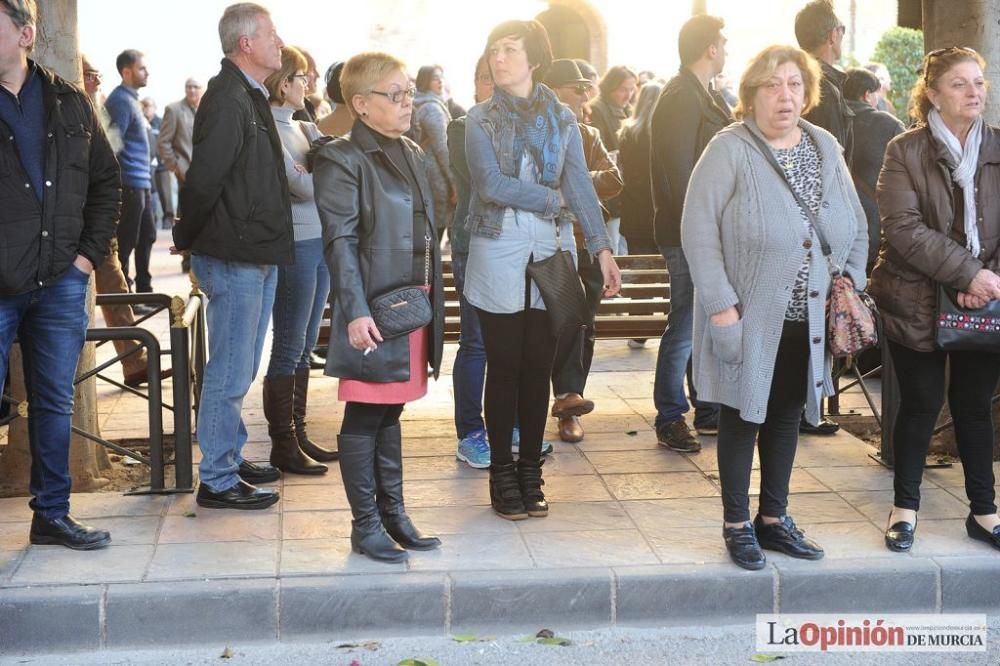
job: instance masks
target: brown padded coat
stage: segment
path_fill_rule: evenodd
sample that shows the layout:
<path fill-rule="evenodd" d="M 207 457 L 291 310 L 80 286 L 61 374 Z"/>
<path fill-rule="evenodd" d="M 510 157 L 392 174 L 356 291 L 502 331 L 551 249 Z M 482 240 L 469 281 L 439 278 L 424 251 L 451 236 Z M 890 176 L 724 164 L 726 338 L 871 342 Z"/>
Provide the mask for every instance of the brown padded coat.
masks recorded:
<path fill-rule="evenodd" d="M 889 143 L 876 190 L 882 230 L 879 258 L 872 272 L 869 289 L 882 314 L 886 338 L 917 351 L 933 351 L 937 301 L 937 282 L 964 291 L 980 269 L 1000 269 L 1000 129 L 986 125 L 984 129 L 975 181 L 977 220 L 982 250 L 980 258 L 973 257 L 952 231 L 963 209 L 955 203 L 961 200 L 961 191 L 956 191 L 946 159 L 947 151 L 932 135 L 926 126 L 919 126 L 899 135 Z"/>

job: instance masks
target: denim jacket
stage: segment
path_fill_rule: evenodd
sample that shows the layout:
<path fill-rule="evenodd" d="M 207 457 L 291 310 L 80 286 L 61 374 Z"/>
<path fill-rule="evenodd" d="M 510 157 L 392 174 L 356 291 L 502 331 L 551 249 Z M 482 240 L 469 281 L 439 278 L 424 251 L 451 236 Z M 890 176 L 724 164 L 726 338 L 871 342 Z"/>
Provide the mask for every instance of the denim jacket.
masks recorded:
<path fill-rule="evenodd" d="M 505 211 L 509 207 L 533 212 L 542 218 L 554 220 L 560 213 L 560 192 L 540 184 L 522 181 L 517 178 L 514 154 L 514 124 L 494 100 L 490 99 L 471 108 L 466 119 L 466 150 L 472 185 L 467 226 L 471 234 L 493 239 L 500 238 Z M 559 163 L 560 185 L 568 206 L 580 225 L 588 251 L 593 255 L 604 249 L 611 249 L 600 206 L 584 156 L 580 133 L 577 129 L 575 117 L 568 107 L 560 106 L 560 128 L 563 150 Z"/>

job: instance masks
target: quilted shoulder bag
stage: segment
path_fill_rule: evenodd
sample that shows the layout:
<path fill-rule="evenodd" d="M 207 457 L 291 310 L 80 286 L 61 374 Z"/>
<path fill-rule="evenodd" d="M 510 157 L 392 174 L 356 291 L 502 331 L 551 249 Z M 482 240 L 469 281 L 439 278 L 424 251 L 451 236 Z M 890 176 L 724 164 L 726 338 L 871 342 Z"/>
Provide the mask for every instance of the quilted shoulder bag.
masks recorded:
<path fill-rule="evenodd" d="M 935 324 L 935 343 L 938 349 L 949 351 L 980 351 L 995 352 L 1000 351 L 1000 301 L 995 300 L 978 309 L 965 309 L 958 304 L 957 291 L 938 283 L 938 315 Z"/>
<path fill-rule="evenodd" d="M 527 274 L 537 285 L 548 315 L 552 332 L 557 337 L 583 325 L 586 319 L 587 308 L 586 297 L 571 252 L 561 249 L 560 232 L 561 219 L 557 218 L 554 222 L 556 238 L 556 250 L 554 254 L 542 260 L 529 263 L 526 270 Z"/>
<path fill-rule="evenodd" d="M 831 248 L 821 232 L 815 215 L 788 181 L 784 171 L 768 146 L 748 127 L 748 131 L 762 153 L 789 188 L 798 205 L 808 217 L 811 229 L 818 238 L 831 275 L 831 287 L 827 302 L 827 342 L 832 355 L 837 358 L 855 355 L 878 344 L 877 308 L 868 294 L 856 291 L 852 283 L 843 273 L 842 269 L 834 263 Z"/>
<path fill-rule="evenodd" d="M 428 295 L 430 283 L 431 239 L 430 234 L 425 234 L 424 286 L 408 286 L 394 289 L 373 298 L 369 301 L 369 308 L 373 319 L 383 339 L 392 339 L 406 335 L 431 323 L 434 315 Z"/>

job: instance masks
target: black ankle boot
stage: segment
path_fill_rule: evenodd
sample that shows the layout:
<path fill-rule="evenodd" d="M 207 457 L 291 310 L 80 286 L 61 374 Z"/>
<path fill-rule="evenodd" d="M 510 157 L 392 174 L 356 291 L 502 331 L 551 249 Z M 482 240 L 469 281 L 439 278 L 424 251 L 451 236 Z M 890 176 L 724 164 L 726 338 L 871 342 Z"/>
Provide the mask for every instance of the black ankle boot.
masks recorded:
<path fill-rule="evenodd" d="M 421 550 L 431 550 L 441 546 L 441 540 L 435 536 L 426 535 L 416 528 L 406 513 L 403 498 L 403 478 L 401 444 L 401 429 L 399 423 L 379 431 L 376 441 L 375 466 L 377 503 L 384 528 L 389 535 L 406 549 Z"/>
<path fill-rule="evenodd" d="M 391 562 L 400 562 L 407 558 L 407 552 L 386 533 L 379 515 L 375 494 L 375 437 L 340 434 L 338 438 L 340 457 L 340 468 L 353 519 L 351 537 L 352 549 L 373 559 Z"/>
<path fill-rule="evenodd" d="M 300 449 L 292 424 L 292 413 L 294 386 L 296 379 L 294 375 L 265 378 L 263 385 L 263 407 L 265 416 L 268 422 L 268 430 L 272 445 L 270 456 L 270 464 L 285 473 L 309 475 L 318 475 L 326 473 L 328 468 L 312 459 Z"/>
<path fill-rule="evenodd" d="M 332 462 L 338 460 L 338 451 L 325 448 L 311 441 L 306 430 L 306 418 L 309 378 L 309 369 L 296 370 L 295 377 L 293 407 L 293 420 L 295 436 L 301 450 L 312 459 L 321 462 Z"/>
<path fill-rule="evenodd" d="M 548 505 L 541 487 L 544 483 L 541 470 L 544 460 L 532 461 L 521 459 L 517 463 L 517 472 L 522 501 L 528 515 L 534 517 L 545 517 L 548 513 Z"/>
<path fill-rule="evenodd" d="M 519 520 L 526 519 L 528 515 L 522 499 L 516 464 L 512 463 L 490 465 L 490 496 L 493 509 L 498 516 L 510 520 Z"/>
<path fill-rule="evenodd" d="M 766 558 L 758 542 L 756 531 L 751 524 L 747 523 L 737 528 L 723 527 L 723 534 L 726 547 L 732 561 L 742 568 L 750 570 L 760 570 L 766 565 Z"/>

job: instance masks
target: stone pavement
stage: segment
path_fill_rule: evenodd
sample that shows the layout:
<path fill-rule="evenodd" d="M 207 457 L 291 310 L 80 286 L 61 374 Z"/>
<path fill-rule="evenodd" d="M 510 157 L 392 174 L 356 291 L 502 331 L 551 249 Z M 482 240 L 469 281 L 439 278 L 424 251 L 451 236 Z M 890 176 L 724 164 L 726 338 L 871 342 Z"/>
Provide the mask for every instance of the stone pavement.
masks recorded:
<path fill-rule="evenodd" d="M 226 641 L 283 640 L 322 635 L 338 639 L 397 634 L 586 627 L 652 623 L 657 625 L 750 620 L 755 612 L 852 611 L 907 612 L 1000 611 L 1000 554 L 964 535 L 966 507 L 961 466 L 927 471 L 916 544 L 910 555 L 887 552 L 880 536 L 892 501 L 892 474 L 871 458 L 872 448 L 848 434 L 802 438 L 791 483 L 790 514 L 827 550 L 826 560 L 811 564 L 768 552 L 769 566 L 761 572 L 745 572 L 729 564 L 721 537 L 719 487 L 714 437 L 703 437 L 700 454 L 682 455 L 657 447 L 651 397 L 657 344 L 630 351 L 622 341 L 600 341 L 588 390 L 598 409 L 584 420 L 588 437 L 577 446 L 556 441 L 553 419 L 548 435 L 556 446 L 544 469 L 550 516 L 513 523 L 494 517 L 489 507 L 487 473 L 456 462 L 450 375 L 455 346 L 447 347 L 446 367 L 426 398 L 410 406 L 403 414 L 405 492 L 409 513 L 419 527 L 442 536 L 441 550 L 412 553 L 406 564 L 381 564 L 349 551 L 350 515 L 336 462 L 326 477 L 287 477 L 279 482 L 283 501 L 264 512 L 215 511 L 196 507 L 193 495 L 128 497 L 113 493 L 74 494 L 73 514 L 113 531 L 112 547 L 88 554 L 27 544 L 30 513 L 24 498 L 0 499 L 0 654 Z M 102 434 L 110 438 L 144 435 L 144 402 L 104 386 L 99 389 Z M 314 371 L 310 433 L 319 443 L 334 445 L 341 415 L 334 381 Z M 244 454 L 251 460 L 266 460 L 269 452 L 259 383 L 249 392 L 245 412 L 251 437 Z M 162 250 L 156 253 L 158 290 L 185 294 L 184 280 Z M 861 405 L 859 394 L 845 397 L 846 407 Z"/>

